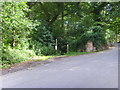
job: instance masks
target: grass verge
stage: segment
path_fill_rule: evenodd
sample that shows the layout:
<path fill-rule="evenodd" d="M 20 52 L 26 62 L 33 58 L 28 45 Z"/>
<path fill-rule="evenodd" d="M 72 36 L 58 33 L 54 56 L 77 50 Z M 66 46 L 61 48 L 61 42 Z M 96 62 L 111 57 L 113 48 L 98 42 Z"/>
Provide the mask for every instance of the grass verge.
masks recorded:
<path fill-rule="evenodd" d="M 64 55 L 60 55 L 46 56 L 36 56 L 34 57 L 30 60 L 26 60 L 19 62 L 22 63 L 32 61 L 33 62 L 40 61 L 44 61 L 50 59 L 50 58 L 59 57 L 73 56 L 85 54 L 94 53 L 96 52 L 70 52 Z M 3 64 L 5 65 L 0 65 L 0 69 L 4 69 L 9 68 L 15 64 L 9 65 L 11 64 Z M 18 64 L 20 63 L 15 63 Z"/>
<path fill-rule="evenodd" d="M 74 56 L 84 54 L 94 53 L 96 52 L 72 52 L 68 53 L 62 56 Z"/>

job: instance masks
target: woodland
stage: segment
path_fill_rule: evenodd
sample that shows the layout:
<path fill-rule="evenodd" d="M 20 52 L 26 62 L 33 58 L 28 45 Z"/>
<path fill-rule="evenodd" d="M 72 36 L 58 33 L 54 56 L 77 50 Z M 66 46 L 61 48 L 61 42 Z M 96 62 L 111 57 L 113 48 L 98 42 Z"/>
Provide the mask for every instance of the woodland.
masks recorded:
<path fill-rule="evenodd" d="M 86 49 L 86 45 L 89 41 L 90 42 L 92 43 L 95 50 L 92 51 L 98 51 L 108 49 L 110 43 L 120 42 L 120 3 L 118 2 L 2 2 L 0 3 L 1 9 L 0 17 L 1 19 L 0 23 L 1 41 L 1 61 L 2 65 L 1 66 L 2 68 L 7 66 L 8 65 L 19 63 L 26 60 L 30 60 L 32 58 L 36 56 L 40 56 L 65 55 L 66 53 L 75 52 L 87 52 Z"/>

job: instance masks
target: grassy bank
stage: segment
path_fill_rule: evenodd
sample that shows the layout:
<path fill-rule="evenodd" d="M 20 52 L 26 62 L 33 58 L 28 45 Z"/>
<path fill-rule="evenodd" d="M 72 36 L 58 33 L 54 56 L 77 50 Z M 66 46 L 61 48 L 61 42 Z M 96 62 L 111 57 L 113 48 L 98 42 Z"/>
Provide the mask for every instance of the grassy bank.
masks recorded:
<path fill-rule="evenodd" d="M 29 60 L 24 60 L 20 62 L 18 62 L 14 64 L 4 64 L 2 65 L 1 63 L 0 67 L 1 69 L 4 68 L 2 69 L 9 68 L 14 65 L 16 64 L 25 63 L 23 62 L 28 62 L 32 61 L 30 62 L 43 61 L 54 57 L 56 56 L 36 56 L 31 59 Z"/>
<path fill-rule="evenodd" d="M 73 56 L 85 54 L 93 53 L 95 52 L 70 52 L 64 55 L 60 55 L 46 56 L 36 56 L 34 57 L 30 60 L 25 60 L 18 63 L 16 63 L 16 64 L 32 61 L 30 62 L 43 61 L 48 60 L 48 59 L 56 57 L 60 57 Z M 5 65 L 1 65 L 0 68 L 6 69 L 4 68 L 9 68 L 15 64 L 3 64 Z"/>

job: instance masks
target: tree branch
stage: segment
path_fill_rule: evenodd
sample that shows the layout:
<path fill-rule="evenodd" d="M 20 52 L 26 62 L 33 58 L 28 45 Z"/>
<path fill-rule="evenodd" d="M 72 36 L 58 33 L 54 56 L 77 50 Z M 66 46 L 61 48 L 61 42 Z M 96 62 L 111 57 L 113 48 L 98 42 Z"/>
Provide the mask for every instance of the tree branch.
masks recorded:
<path fill-rule="evenodd" d="M 40 4 L 45 14 L 47 19 L 46 20 L 48 23 L 50 19 L 50 15 L 42 3 L 40 1 Z"/>

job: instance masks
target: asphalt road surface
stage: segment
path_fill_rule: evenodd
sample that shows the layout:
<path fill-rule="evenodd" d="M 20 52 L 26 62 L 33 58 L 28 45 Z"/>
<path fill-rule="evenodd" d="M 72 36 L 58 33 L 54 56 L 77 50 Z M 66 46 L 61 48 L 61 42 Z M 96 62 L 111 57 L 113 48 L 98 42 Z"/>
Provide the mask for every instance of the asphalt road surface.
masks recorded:
<path fill-rule="evenodd" d="M 2 87 L 5 88 L 118 88 L 118 49 L 116 48 L 112 48 L 112 49 L 96 53 L 87 54 L 85 55 L 81 55 L 69 57 L 61 58 L 62 60 L 42 65 L 39 65 L 28 70 L 24 70 L 12 73 L 7 74 L 2 76 Z"/>

